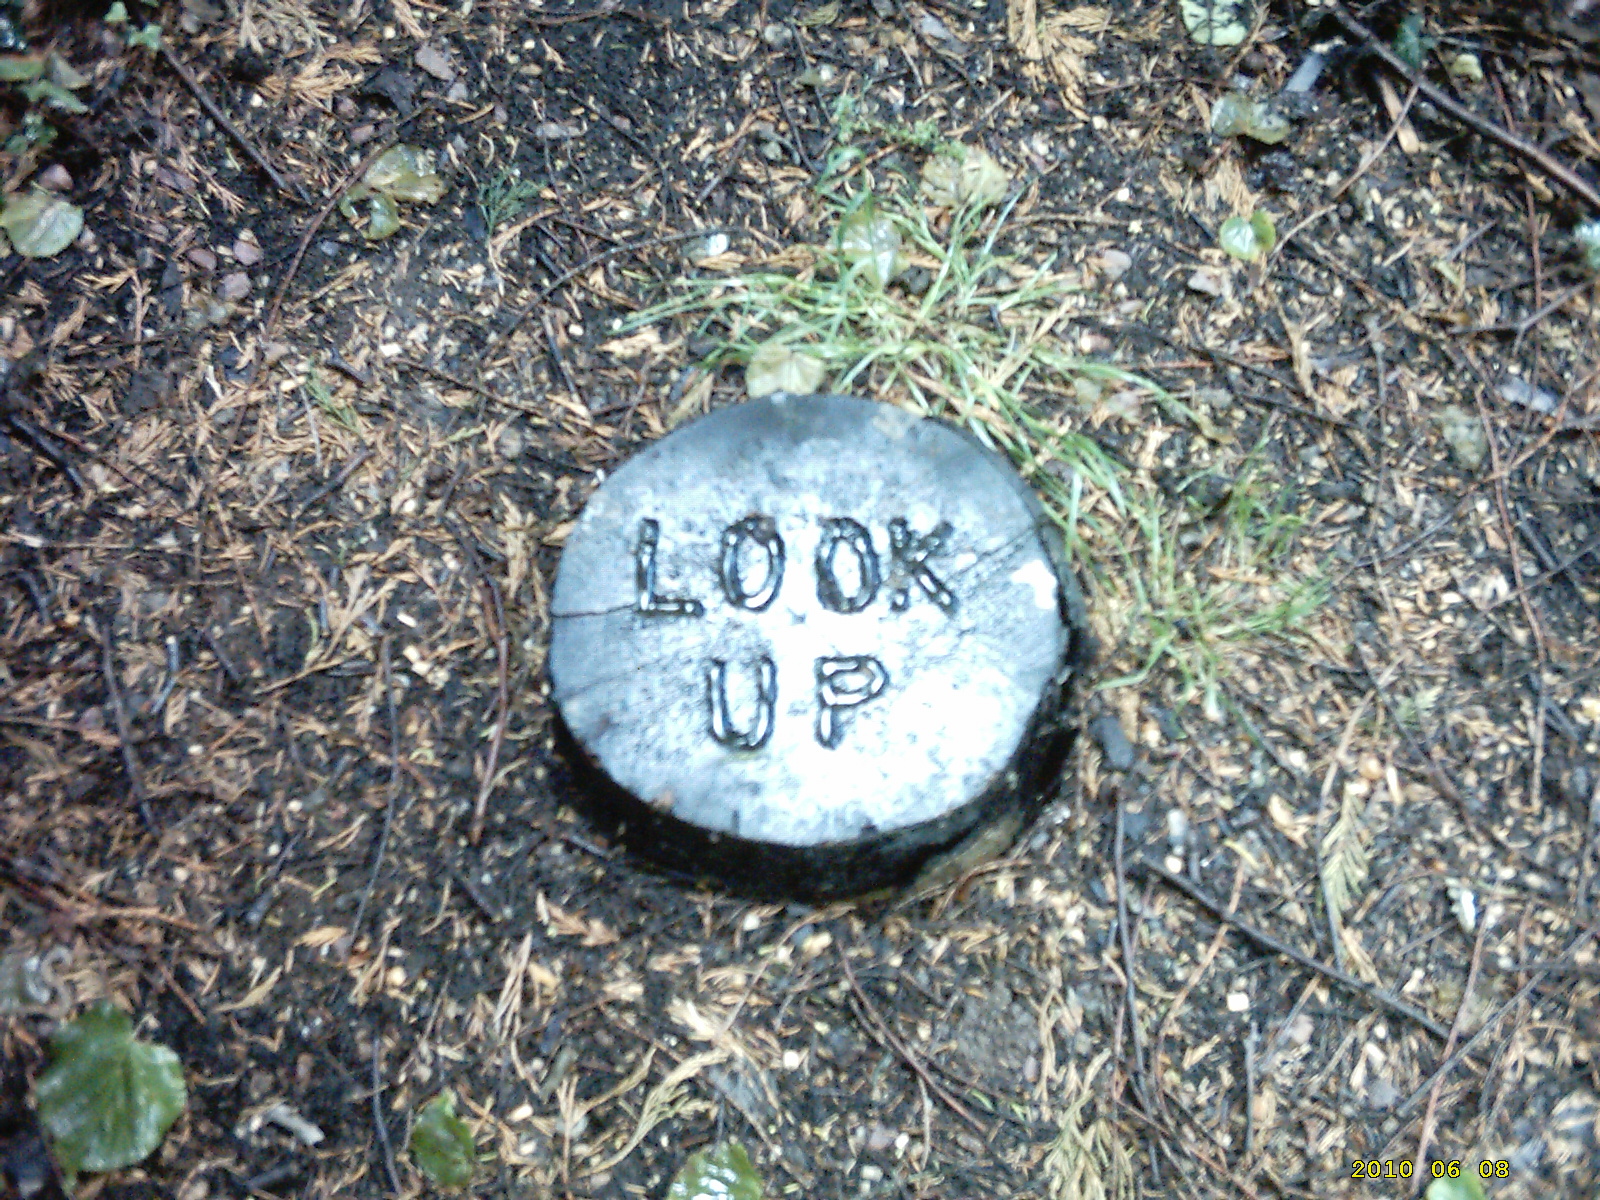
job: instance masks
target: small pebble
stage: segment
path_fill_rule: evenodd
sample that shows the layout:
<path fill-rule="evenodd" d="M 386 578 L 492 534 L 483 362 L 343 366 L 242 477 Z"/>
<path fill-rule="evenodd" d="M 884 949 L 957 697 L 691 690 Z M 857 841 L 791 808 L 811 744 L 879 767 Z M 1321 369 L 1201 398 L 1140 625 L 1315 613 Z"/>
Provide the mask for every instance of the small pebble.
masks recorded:
<path fill-rule="evenodd" d="M 262 250 L 253 233 L 249 231 L 242 231 L 232 244 L 232 251 L 235 258 L 242 266 L 253 266 L 258 264 L 262 261 L 263 255 Z"/>
<path fill-rule="evenodd" d="M 1108 282 L 1115 282 L 1121 279 L 1132 266 L 1132 257 L 1121 250 L 1109 249 L 1098 255 L 1095 263 Z"/>
<path fill-rule="evenodd" d="M 205 271 L 212 271 L 216 269 L 217 263 L 216 255 L 209 250 L 200 247 L 190 248 L 186 256 L 193 265 Z"/>
<path fill-rule="evenodd" d="M 1175 808 L 1169 810 L 1166 815 L 1167 833 L 1169 842 L 1175 852 L 1180 852 L 1187 846 L 1190 828 L 1188 818 L 1182 809 Z"/>
<path fill-rule="evenodd" d="M 37 180 L 40 186 L 53 191 L 64 192 L 70 190 L 73 181 L 69 172 L 59 164 L 53 164 L 39 173 Z"/>
<path fill-rule="evenodd" d="M 223 277 L 219 290 L 219 295 L 224 301 L 233 302 L 241 300 L 250 294 L 252 285 L 249 275 L 243 271 L 230 273 Z"/>
<path fill-rule="evenodd" d="M 1116 771 L 1128 771 L 1134 764 L 1134 750 L 1117 717 L 1110 714 L 1103 714 L 1090 722 L 1089 731 L 1101 747 L 1107 766 Z"/>
<path fill-rule="evenodd" d="M 447 51 L 429 42 L 415 52 L 414 61 L 418 67 L 442 82 L 449 83 L 455 79 L 456 72 Z"/>

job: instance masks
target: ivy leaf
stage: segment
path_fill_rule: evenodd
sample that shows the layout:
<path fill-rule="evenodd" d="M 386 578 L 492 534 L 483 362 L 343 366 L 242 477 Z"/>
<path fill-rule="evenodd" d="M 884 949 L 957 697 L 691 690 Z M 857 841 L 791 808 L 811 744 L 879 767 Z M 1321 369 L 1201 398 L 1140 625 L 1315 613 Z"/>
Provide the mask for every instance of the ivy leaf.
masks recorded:
<path fill-rule="evenodd" d="M 1392 43 L 1393 53 L 1414 70 L 1421 70 L 1425 53 L 1433 43 L 1434 39 L 1422 37 L 1424 19 L 1420 13 L 1411 12 L 1401 19 Z"/>
<path fill-rule="evenodd" d="M 929 158 L 922 169 L 922 191 L 936 206 L 952 208 L 969 203 L 981 209 L 1003 200 L 1009 187 L 1009 178 L 1004 169 L 984 148 L 975 146 L 954 146 Z"/>
<path fill-rule="evenodd" d="M 1248 219 L 1236 216 L 1225 220 L 1219 230 L 1218 239 L 1223 250 L 1231 256 L 1245 262 L 1257 261 L 1270 251 L 1276 240 L 1276 228 L 1268 215 L 1257 211 Z"/>
<path fill-rule="evenodd" d="M 392 197 L 380 192 L 371 194 L 369 202 L 369 219 L 363 235 L 367 240 L 379 240 L 389 237 L 401 227 L 397 205 Z"/>
<path fill-rule="evenodd" d="M 161 38 L 162 28 L 159 24 L 147 23 L 140 30 L 127 34 L 127 44 L 131 47 L 143 47 L 157 52 L 161 47 Z"/>
<path fill-rule="evenodd" d="M 22 86 L 21 91 L 25 98 L 34 104 L 42 102 L 48 106 L 74 114 L 83 114 L 89 111 L 86 105 L 75 96 L 66 88 L 50 80 L 39 79 Z"/>
<path fill-rule="evenodd" d="M 45 70 L 45 61 L 42 56 L 4 55 L 0 57 L 0 82 L 10 83 L 27 82 L 41 78 Z"/>
<path fill-rule="evenodd" d="M 130 1017 L 104 1000 L 62 1029 L 51 1039 L 52 1066 L 34 1083 L 39 1122 L 49 1135 L 59 1165 L 69 1176 L 81 1171 L 109 1171 L 138 1163 L 153 1153 L 186 1104 L 186 1086 L 182 1067 L 176 1055 L 166 1046 L 134 1040 Z"/>
<path fill-rule="evenodd" d="M 763 1183 L 743 1146 L 736 1142 L 728 1142 L 692 1154 L 669 1186 L 666 1200 L 763 1200 Z"/>
<path fill-rule="evenodd" d="M 838 246 L 851 264 L 859 264 L 866 278 L 881 288 L 901 270 L 901 238 L 889 217 L 878 212 L 872 193 L 867 193 L 859 204 L 841 220 L 838 231 Z"/>
<path fill-rule="evenodd" d="M 433 170 L 424 151 L 410 145 L 400 144 L 391 148 L 379 157 L 365 173 L 363 183 L 371 190 L 383 193 L 396 200 L 433 203 L 443 196 L 445 189 L 443 181 Z"/>
<path fill-rule="evenodd" d="M 815 357 L 793 347 L 773 340 L 763 344 L 753 354 L 746 368 L 747 393 L 752 399 L 778 392 L 797 394 L 811 394 L 820 390 L 826 375 L 825 365 Z"/>
<path fill-rule="evenodd" d="M 1600 274 L 1600 219 L 1583 222 L 1575 228 L 1573 236 L 1579 248 L 1584 265 L 1590 271 Z"/>
<path fill-rule="evenodd" d="M 1424 1200 L 1486 1200 L 1484 1189 L 1478 1178 L 1473 1175 L 1464 1174 L 1457 1178 L 1440 1178 L 1429 1184 Z"/>
<path fill-rule="evenodd" d="M 1180 15 L 1193 40 L 1199 44 L 1220 47 L 1240 45 L 1248 35 L 1251 12 L 1249 0 L 1179 0 Z"/>
<path fill-rule="evenodd" d="M 1241 92 L 1231 92 L 1221 97 L 1212 107 L 1212 132 L 1219 136 L 1245 135 L 1268 145 L 1282 143 L 1289 135 L 1291 128 L 1288 119 L 1269 104 L 1251 99 Z"/>
<path fill-rule="evenodd" d="M 83 210 L 53 193 L 35 186 L 27 195 L 11 199 L 0 213 L 0 229 L 4 229 L 17 253 L 27 258 L 45 258 L 53 256 L 71 244 L 82 232 L 84 221 Z"/>
<path fill-rule="evenodd" d="M 437 1186 L 453 1189 L 465 1187 L 471 1182 L 476 1164 L 476 1149 L 470 1127 L 455 1113 L 455 1098 L 452 1091 L 445 1090 L 422 1108 L 412 1129 L 408 1149 L 417 1167 Z"/>

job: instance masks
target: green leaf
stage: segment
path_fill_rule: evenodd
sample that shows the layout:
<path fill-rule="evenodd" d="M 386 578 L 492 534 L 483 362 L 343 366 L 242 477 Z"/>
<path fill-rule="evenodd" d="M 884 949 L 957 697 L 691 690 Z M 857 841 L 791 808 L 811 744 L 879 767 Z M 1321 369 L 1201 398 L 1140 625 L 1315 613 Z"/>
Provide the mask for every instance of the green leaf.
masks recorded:
<path fill-rule="evenodd" d="M 433 203 L 443 196 L 445 189 L 442 179 L 431 169 L 430 156 L 415 146 L 400 144 L 391 148 L 379 157 L 365 173 L 363 183 L 372 190 L 383 193 L 396 200 Z"/>
<path fill-rule="evenodd" d="M 1199 44 L 1217 47 L 1235 46 L 1243 42 L 1249 33 L 1249 23 L 1252 18 L 1250 0 L 1179 0 L 1180 15 L 1193 40 Z"/>
<path fill-rule="evenodd" d="M 1423 39 L 1422 32 L 1424 22 L 1421 13 L 1411 12 L 1401 19 L 1392 44 L 1392 48 L 1397 56 L 1414 70 L 1420 70 L 1425 52 L 1432 39 Z"/>
<path fill-rule="evenodd" d="M 1487 435 L 1478 416 L 1458 406 L 1450 405 L 1439 411 L 1434 418 L 1459 465 L 1469 471 L 1477 471 L 1483 464 L 1488 454 Z"/>
<path fill-rule="evenodd" d="M 746 369 L 747 393 L 752 399 L 778 392 L 797 394 L 811 394 L 820 390 L 826 375 L 824 363 L 812 356 L 774 339 L 764 344 L 754 352 Z"/>
<path fill-rule="evenodd" d="M 932 203 L 941 207 L 955 208 L 969 203 L 980 209 L 993 205 L 1004 199 L 1010 183 L 1008 174 L 984 148 L 975 146 L 954 146 L 929 158 L 922 169 L 922 190 Z"/>
<path fill-rule="evenodd" d="M 725 1142 L 710 1149 L 694 1152 L 678 1173 L 667 1190 L 667 1200 L 763 1200 L 763 1183 L 743 1146 L 736 1142 Z"/>
<path fill-rule="evenodd" d="M 123 0 L 114 0 L 104 17 L 105 22 L 112 25 L 118 25 L 127 23 L 129 19 L 128 13 Z"/>
<path fill-rule="evenodd" d="M 26 99 L 34 103 L 42 102 L 48 106 L 71 113 L 78 114 L 88 113 L 88 107 L 67 89 L 49 80 L 41 79 L 22 85 L 21 91 Z"/>
<path fill-rule="evenodd" d="M 362 235 L 369 241 L 381 240 L 390 236 L 400 228 L 398 209 L 393 198 L 383 193 L 375 192 L 370 195 L 368 221 Z"/>
<path fill-rule="evenodd" d="M 16 83 L 27 82 L 41 78 L 45 70 L 45 60 L 42 56 L 0 55 L 0 82 Z"/>
<path fill-rule="evenodd" d="M 51 1039 L 52 1065 L 34 1084 L 39 1121 L 49 1136 L 58 1162 L 66 1173 L 115 1170 L 142 1161 L 155 1150 L 186 1104 L 186 1087 L 182 1066 L 174 1053 L 165 1046 L 134 1040 L 130 1017 L 104 1000 L 62 1029 Z"/>
<path fill-rule="evenodd" d="M 1573 236 L 1578 245 L 1585 267 L 1592 272 L 1600 273 L 1600 218 L 1579 224 L 1574 230 Z"/>
<path fill-rule="evenodd" d="M 867 193 L 859 204 L 841 220 L 838 231 L 838 246 L 848 261 L 859 265 L 866 278 L 881 288 L 901 270 L 900 256 L 901 238 L 893 223 L 887 215 L 879 213 L 872 193 Z"/>
<path fill-rule="evenodd" d="M 84 220 L 82 209 L 49 191 L 35 186 L 28 194 L 11 199 L 0 213 L 0 227 L 8 233 L 16 253 L 29 258 L 45 258 L 53 256 L 71 244 L 82 232 Z"/>
<path fill-rule="evenodd" d="M 831 26 L 838 19 L 841 9 L 840 0 L 829 0 L 824 3 L 798 17 L 798 23 L 805 27 Z"/>
<path fill-rule="evenodd" d="M 1475 54 L 1462 52 L 1456 55 L 1447 65 L 1447 72 L 1451 77 L 1464 79 L 1474 83 L 1480 83 L 1485 80 L 1480 58 Z"/>
<path fill-rule="evenodd" d="M 161 46 L 162 25 L 148 22 L 142 29 L 128 34 L 126 40 L 129 47 L 143 47 L 157 52 Z"/>
<path fill-rule="evenodd" d="M 408 1148 L 415 1164 L 436 1186 L 453 1189 L 466 1187 L 471 1182 L 476 1164 L 476 1150 L 471 1130 L 467 1123 L 456 1115 L 454 1093 L 446 1089 L 421 1109 L 413 1127 Z"/>
<path fill-rule="evenodd" d="M 1257 210 L 1250 216 L 1249 223 L 1264 254 L 1270 252 L 1276 243 L 1276 230 L 1275 225 L 1270 215 L 1263 211 Z"/>
<path fill-rule="evenodd" d="M 1460 1176 L 1455 1178 L 1446 1177 L 1435 1180 L 1429 1186 L 1425 1195 L 1425 1200 L 1486 1200 L 1485 1193 L 1481 1183 L 1475 1175 L 1464 1173 Z"/>
<path fill-rule="evenodd" d="M 1279 144 L 1287 138 L 1291 130 L 1288 119 L 1267 103 L 1251 99 L 1242 92 L 1230 92 L 1218 99 L 1212 109 L 1212 132 L 1218 136 L 1246 135 L 1266 144 Z"/>
<path fill-rule="evenodd" d="M 1275 238 L 1275 232 L 1269 219 L 1258 213 L 1248 219 L 1236 216 L 1227 219 L 1219 229 L 1218 240 L 1223 250 L 1231 256 L 1245 262 L 1255 262 L 1266 254 Z M 1265 224 L 1259 224 L 1264 218 Z"/>
<path fill-rule="evenodd" d="M 55 54 L 50 54 L 47 59 L 48 75 L 53 83 L 70 90 L 79 90 L 89 85 L 91 79 L 75 69 L 70 63 Z"/>

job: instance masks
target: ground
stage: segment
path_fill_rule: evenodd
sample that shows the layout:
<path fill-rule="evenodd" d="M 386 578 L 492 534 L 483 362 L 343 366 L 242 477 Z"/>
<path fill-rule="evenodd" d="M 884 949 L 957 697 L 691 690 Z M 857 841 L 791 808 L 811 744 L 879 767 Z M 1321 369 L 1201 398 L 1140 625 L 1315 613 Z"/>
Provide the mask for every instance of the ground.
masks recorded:
<path fill-rule="evenodd" d="M 724 1138 L 746 1143 L 772 1197 L 1415 1196 L 1434 1162 L 1459 1162 L 1494 1198 L 1594 1195 L 1599 1185 L 1600 427 L 1594 283 L 1579 270 L 1570 230 L 1595 212 L 1551 175 L 1364 62 L 1335 57 L 1278 147 L 1211 136 L 1210 107 L 1232 87 L 1271 96 L 1330 29 L 1297 4 L 1272 9 L 1239 48 L 1197 46 L 1172 4 L 748 3 L 552 5 L 189 1 L 161 12 L 170 56 L 125 47 L 122 29 L 76 14 L 33 32 L 90 78 L 54 146 L 5 157 L 8 191 L 55 163 L 87 233 L 55 258 L 1 260 L 0 343 L 8 367 L 0 440 L 0 955 L 56 955 L 0 1029 L 11 1101 L 43 1067 L 52 1029 L 107 994 L 184 1060 L 189 1105 L 151 1160 L 79 1183 L 82 1196 L 377 1196 L 429 1190 L 404 1147 L 420 1106 L 448 1087 L 477 1136 L 477 1196 L 661 1196 L 690 1151 Z M 825 907 L 749 901 L 653 873 L 588 822 L 552 741 L 542 668 L 560 542 L 602 473 L 678 422 L 745 394 L 729 322 L 637 315 L 692 283 L 763 270 L 823 281 L 836 199 L 895 189 L 949 143 L 986 146 L 1012 181 L 1007 203 L 978 217 L 1016 271 L 1058 287 L 1048 323 L 1002 288 L 960 336 L 1132 373 L 1032 372 L 989 407 L 923 361 L 854 378 L 855 391 L 956 418 L 1013 452 L 1066 520 L 1097 657 L 1074 701 L 1083 732 L 1051 804 L 1006 851 L 904 895 Z M 1427 13 L 1439 63 L 1475 51 L 1487 78 L 1431 76 L 1483 119 L 1595 176 L 1600 72 L 1581 20 L 1512 30 L 1462 8 Z M 401 206 L 398 232 L 370 243 L 331 200 L 394 140 L 433 152 L 445 195 Z M 1274 217 L 1278 246 L 1253 263 L 1217 249 L 1222 221 L 1259 210 Z M 724 255 L 690 257 L 708 230 L 728 232 Z M 27 1113 L 0 1109 L 15 1155 Z"/>

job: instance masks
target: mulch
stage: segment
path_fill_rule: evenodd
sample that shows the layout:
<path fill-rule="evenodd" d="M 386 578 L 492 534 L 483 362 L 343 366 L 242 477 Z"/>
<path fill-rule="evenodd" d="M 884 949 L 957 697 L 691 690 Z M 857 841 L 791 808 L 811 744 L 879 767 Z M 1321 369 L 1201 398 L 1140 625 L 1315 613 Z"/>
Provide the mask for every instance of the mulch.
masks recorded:
<path fill-rule="evenodd" d="M 1600 926 L 1600 405 L 1594 277 L 1578 272 L 1569 235 L 1583 202 L 1507 144 L 1462 125 L 1395 76 L 1337 58 L 1282 148 L 1216 141 L 1209 106 L 1233 83 L 1274 93 L 1327 28 L 1278 11 L 1237 51 L 1196 47 L 1172 5 L 706 3 L 530 7 L 268 0 L 225 16 L 197 3 L 163 13 L 181 73 L 80 18 L 39 35 L 91 77 L 92 114 L 64 121 L 56 148 L 91 232 L 58 259 L 0 262 L 0 930 L 0 966 L 57 949 L 48 1001 L 0 1015 L 0 1075 L 35 1077 L 53 1025 L 109 994 L 185 1060 L 190 1107 L 152 1160 L 80 1187 L 80 1196 L 409 1196 L 425 1186 L 403 1149 L 417 1109 L 449 1086 L 484 1155 L 476 1195 L 659 1196 L 690 1151 L 729 1136 L 745 1142 L 775 1195 L 1071 1197 L 1412 1195 L 1432 1161 L 1457 1162 L 1496 1198 L 1592 1194 L 1600 1183 Z M 608 353 L 617 320 L 668 294 L 690 237 L 728 229 L 733 260 L 795 264 L 828 234 L 809 188 L 833 149 L 832 96 L 850 86 L 898 119 L 987 146 L 1025 188 L 1007 252 L 1081 273 L 1084 287 L 1053 337 L 1161 382 L 1204 419 L 1037 393 L 1183 515 L 1161 560 L 1102 496 L 1081 563 L 1100 659 L 1079 702 L 1086 729 L 1109 717 L 1135 751 L 1126 770 L 1086 734 L 1052 805 L 1009 852 L 925 893 L 820 908 L 746 900 L 655 873 L 589 823 L 553 739 L 543 674 L 550 587 L 563 538 L 602 473 L 686 418 L 743 396 L 737 371 L 698 372 L 703 333 L 665 323 L 648 354 Z M 1480 54 L 1488 80 L 1450 85 L 1474 114 L 1594 179 L 1600 63 L 1580 17 L 1523 29 L 1470 5 L 1432 15 L 1443 46 Z M 431 149 L 449 189 L 437 206 L 402 205 L 403 230 L 373 244 L 329 202 L 392 140 Z M 1275 214 L 1280 246 L 1263 264 L 1237 264 L 1216 247 L 1221 221 L 1260 206 Z M 1253 620 L 1315 583 L 1321 601 L 1289 627 Z M 869 169 L 885 181 L 916 156 L 889 144 Z M 512 169 L 537 189 L 490 215 Z M 28 1116 L 0 1108 L 0 1145 L 15 1145 Z M 38 164 L 3 155 L 8 190 Z"/>

